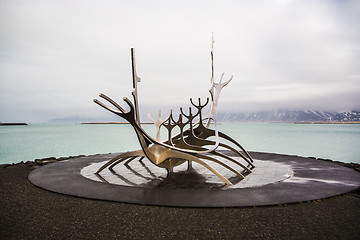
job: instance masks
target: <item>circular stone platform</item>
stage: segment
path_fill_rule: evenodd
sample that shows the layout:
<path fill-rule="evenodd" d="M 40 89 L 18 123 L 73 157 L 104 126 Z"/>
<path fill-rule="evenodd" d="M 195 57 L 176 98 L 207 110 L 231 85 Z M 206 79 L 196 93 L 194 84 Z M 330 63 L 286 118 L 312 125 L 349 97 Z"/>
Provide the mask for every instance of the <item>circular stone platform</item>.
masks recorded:
<path fill-rule="evenodd" d="M 29 180 L 35 185 L 54 192 L 87 198 L 141 204 L 169 206 L 196 207 L 223 207 L 272 205 L 290 203 L 326 198 L 348 192 L 360 187 L 360 174 L 354 170 L 331 162 L 301 157 L 267 153 L 251 153 L 256 167 L 251 174 L 245 175 L 245 179 L 241 180 L 234 174 L 215 165 L 212 165 L 235 185 L 224 190 L 224 183 L 205 168 L 193 162 L 193 170 L 187 171 L 187 163 L 174 168 L 174 172 L 168 176 L 165 169 L 159 168 L 146 159 L 141 160 L 137 159 L 116 165 L 112 171 L 106 169 L 98 175 L 94 174 L 100 166 L 119 154 L 106 154 L 75 158 L 54 163 L 36 169 L 29 174 Z"/>

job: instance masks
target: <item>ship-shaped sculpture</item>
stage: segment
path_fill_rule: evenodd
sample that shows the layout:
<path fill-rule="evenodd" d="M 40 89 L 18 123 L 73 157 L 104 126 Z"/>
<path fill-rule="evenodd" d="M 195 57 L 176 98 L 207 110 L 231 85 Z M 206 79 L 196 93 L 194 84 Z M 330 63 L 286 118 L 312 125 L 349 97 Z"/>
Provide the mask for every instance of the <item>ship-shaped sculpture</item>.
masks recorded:
<path fill-rule="evenodd" d="M 133 88 L 132 94 L 133 98 L 133 103 L 126 97 L 123 99 L 129 107 L 130 111 L 125 111 L 122 107 L 108 96 L 101 94 L 99 96 L 112 104 L 115 109 L 108 106 L 94 98 L 94 102 L 111 112 L 123 118 L 130 123 L 134 129 L 142 149 L 122 153 L 106 163 L 97 170 L 96 175 L 106 168 L 112 169 L 116 165 L 126 160 L 129 161 L 146 158 L 159 167 L 167 169 L 168 173 L 173 172 L 173 168 L 184 163 L 188 162 L 188 169 L 192 167 L 192 162 L 196 162 L 206 168 L 218 177 L 226 184 L 225 189 L 233 184 L 219 172 L 209 165 L 208 162 L 213 162 L 234 173 L 242 180 L 245 174 L 251 173 L 254 167 L 253 160 L 249 153 L 235 140 L 229 136 L 219 131 L 217 126 L 216 111 L 221 90 L 232 80 L 232 76 L 228 81 L 222 83 L 223 74 L 218 82 L 214 82 L 213 51 L 213 38 L 211 44 L 212 77 L 211 78 L 210 97 L 204 102 L 199 98 L 197 103 L 190 97 L 190 103 L 197 110 L 194 114 L 190 106 L 187 114 L 181 107 L 179 116 L 176 121 L 171 110 L 166 119 L 161 120 L 160 111 L 157 120 L 152 120 L 148 113 L 149 118 L 153 121 L 157 129 L 157 135 L 155 139 L 148 134 L 141 126 L 139 112 L 137 85 L 140 81 L 136 71 L 135 51 L 132 47 L 131 52 Z M 163 127 L 167 129 L 168 136 L 166 141 L 160 141 L 160 129 Z M 203 118 L 203 110 L 210 103 L 209 117 Z M 174 128 L 179 128 L 179 133 L 175 135 L 171 134 Z M 232 166 L 226 164 L 224 160 L 233 162 Z M 231 151 L 219 151 L 220 148 L 229 150 Z M 227 144 L 224 140 L 232 144 Z M 214 128 L 210 128 L 213 124 Z"/>

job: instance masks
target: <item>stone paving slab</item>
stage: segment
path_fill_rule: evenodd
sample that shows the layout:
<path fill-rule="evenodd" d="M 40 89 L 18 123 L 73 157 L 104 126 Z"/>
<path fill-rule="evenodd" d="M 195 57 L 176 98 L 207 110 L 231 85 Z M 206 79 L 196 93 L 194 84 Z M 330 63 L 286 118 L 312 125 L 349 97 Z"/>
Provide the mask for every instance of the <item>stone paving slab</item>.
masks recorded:
<path fill-rule="evenodd" d="M 54 192 L 87 198 L 140 204 L 187 207 L 218 207 L 255 206 L 274 205 L 320 199 L 342 194 L 351 191 L 360 187 L 360 174 L 354 170 L 331 162 L 302 157 L 268 153 L 251 153 L 255 160 L 256 168 L 241 181 L 227 172 L 221 172 L 235 184 L 227 189 L 223 189 L 224 184 L 205 169 L 193 163 L 193 171 L 186 171 L 186 163 L 174 169 L 174 173 L 167 177 L 165 170 L 157 167 L 146 159 L 141 161 L 135 160 L 127 164 L 120 164 L 114 167 L 114 172 L 107 171 L 101 173 L 100 178 L 93 173 L 100 165 L 116 156 L 118 154 L 106 154 L 81 157 L 50 164 L 36 169 L 29 174 L 29 180 L 35 185 Z"/>

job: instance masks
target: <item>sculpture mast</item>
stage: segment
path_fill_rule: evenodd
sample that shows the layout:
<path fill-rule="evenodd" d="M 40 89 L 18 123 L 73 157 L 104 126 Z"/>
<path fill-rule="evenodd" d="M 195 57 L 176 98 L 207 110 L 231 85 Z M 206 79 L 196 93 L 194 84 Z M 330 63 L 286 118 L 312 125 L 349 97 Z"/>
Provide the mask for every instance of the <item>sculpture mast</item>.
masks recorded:
<path fill-rule="evenodd" d="M 135 49 L 133 48 L 131 48 L 131 52 L 132 68 L 133 85 L 133 89 L 132 94 L 134 99 L 134 103 L 136 114 L 136 124 L 137 122 L 140 127 L 140 120 L 139 113 L 138 100 L 137 87 L 137 83 L 141 81 L 141 80 L 137 75 L 136 70 L 135 53 Z"/>
<path fill-rule="evenodd" d="M 213 90 L 214 76 L 214 59 L 213 55 L 215 54 L 213 54 L 214 48 L 214 36 L 212 31 L 211 44 L 211 72 L 212 70 L 211 75 L 211 87 L 210 91 L 212 99 L 213 98 L 213 94 L 214 88 Z"/>
<path fill-rule="evenodd" d="M 213 57 L 214 45 L 213 47 L 214 41 L 213 34 L 212 32 L 211 47 L 211 61 L 212 67 L 211 84 L 210 93 L 212 102 L 210 110 L 209 117 L 207 122 L 206 127 L 209 128 L 211 121 L 212 117 L 213 117 L 215 128 L 217 128 L 216 117 L 216 110 L 219 97 L 221 90 L 232 80 L 233 76 L 226 82 L 222 83 L 222 79 L 224 75 L 224 72 L 222 75 L 219 82 L 217 83 L 214 82 L 214 74 Z"/>
<path fill-rule="evenodd" d="M 211 42 L 211 87 L 209 91 L 211 96 L 211 105 L 209 114 L 209 118 L 207 122 L 206 127 L 209 128 L 211 121 L 211 117 L 214 110 L 214 53 L 213 55 L 214 49 L 214 35 L 212 31 Z"/>

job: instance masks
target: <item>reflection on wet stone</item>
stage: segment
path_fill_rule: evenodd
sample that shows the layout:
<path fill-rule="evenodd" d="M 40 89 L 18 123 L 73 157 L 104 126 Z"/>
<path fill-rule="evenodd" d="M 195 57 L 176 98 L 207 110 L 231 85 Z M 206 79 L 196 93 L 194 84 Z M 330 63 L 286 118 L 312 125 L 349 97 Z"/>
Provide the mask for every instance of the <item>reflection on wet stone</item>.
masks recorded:
<path fill-rule="evenodd" d="M 95 174 L 96 171 L 104 162 L 93 163 L 81 170 L 81 174 L 85 177 L 91 180 L 118 185 L 127 186 L 147 188 L 184 189 L 223 189 L 224 185 L 222 181 L 215 176 L 209 171 L 200 165 L 195 163 L 189 171 L 186 165 L 181 165 L 175 168 L 173 173 L 167 174 L 166 170 L 158 167 L 145 158 L 144 159 L 131 161 L 129 164 L 120 164 L 112 169 L 106 169 L 100 174 Z M 258 167 L 254 169 L 252 173 L 247 175 L 245 179 L 243 179 L 234 174 L 230 173 L 220 166 L 214 164 L 210 166 L 215 169 L 229 179 L 233 185 L 230 188 L 234 189 L 241 188 L 255 187 L 282 181 L 289 179 L 292 175 L 292 169 L 287 165 L 275 162 L 258 160 L 255 159 L 254 162 Z"/>
<path fill-rule="evenodd" d="M 163 180 L 156 179 L 149 182 L 147 184 L 152 186 L 156 188 L 162 188 L 185 189 L 205 189 L 222 188 L 224 184 L 206 182 L 206 178 L 201 174 L 200 174 L 195 170 L 194 169 L 187 171 L 175 172 L 171 173 Z"/>

